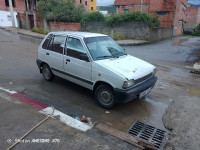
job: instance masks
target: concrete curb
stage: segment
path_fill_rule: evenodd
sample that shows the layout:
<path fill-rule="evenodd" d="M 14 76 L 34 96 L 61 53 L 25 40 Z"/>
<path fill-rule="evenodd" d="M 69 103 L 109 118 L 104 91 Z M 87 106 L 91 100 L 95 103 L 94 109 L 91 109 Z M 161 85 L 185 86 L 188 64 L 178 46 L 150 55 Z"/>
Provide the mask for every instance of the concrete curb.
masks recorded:
<path fill-rule="evenodd" d="M 44 104 L 30 98 L 15 91 L 1 87 L 0 86 L 0 90 L 1 90 L 10 94 L 9 96 L 10 96 L 21 102 L 29 105 L 33 107 L 41 109 L 38 112 L 46 115 L 50 115 L 52 111 L 52 108 Z M 53 115 L 54 117 L 59 116 L 61 122 L 71 127 L 81 131 L 85 132 L 93 128 L 93 125 L 89 125 L 71 117 L 55 109 Z"/>
<path fill-rule="evenodd" d="M 44 39 L 45 35 L 44 37 L 42 36 L 38 36 L 34 35 L 26 34 L 22 32 L 18 31 L 17 33 L 25 36 L 29 36 L 34 38 L 43 39 Z"/>
<path fill-rule="evenodd" d="M 19 34 L 26 36 L 27 36 L 39 39 L 44 39 L 45 35 L 43 36 L 42 34 L 41 36 L 37 35 L 33 35 L 24 33 L 20 31 L 15 32 L 9 29 L 8 29 L 1 27 L 0 28 L 0 29 L 11 32 Z"/>
<path fill-rule="evenodd" d="M 117 43 L 121 46 L 138 46 L 150 44 L 150 42 L 146 41 L 148 42 L 135 43 Z"/>

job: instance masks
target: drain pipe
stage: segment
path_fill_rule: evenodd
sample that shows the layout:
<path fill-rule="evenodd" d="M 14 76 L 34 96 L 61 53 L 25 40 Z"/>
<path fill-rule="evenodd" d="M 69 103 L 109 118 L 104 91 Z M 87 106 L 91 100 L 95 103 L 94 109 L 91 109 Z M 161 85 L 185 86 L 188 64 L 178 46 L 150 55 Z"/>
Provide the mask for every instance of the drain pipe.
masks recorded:
<path fill-rule="evenodd" d="M 43 120 L 40 122 L 35 126 L 31 129 L 24 135 L 15 143 L 8 148 L 7 150 L 11 150 L 13 148 L 21 141 L 29 134 L 39 126 L 52 116 L 53 116 L 54 112 L 54 108 L 55 107 L 51 106 L 52 110 L 52 113 Z"/>

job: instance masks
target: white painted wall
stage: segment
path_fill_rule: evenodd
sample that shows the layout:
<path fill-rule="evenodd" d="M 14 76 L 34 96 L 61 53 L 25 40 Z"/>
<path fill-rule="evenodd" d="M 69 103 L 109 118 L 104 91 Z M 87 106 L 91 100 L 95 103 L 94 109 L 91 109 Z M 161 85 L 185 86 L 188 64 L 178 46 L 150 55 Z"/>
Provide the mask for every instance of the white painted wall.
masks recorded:
<path fill-rule="evenodd" d="M 0 10 L 0 27 L 12 27 L 12 24 L 11 15 L 9 11 L 4 11 Z M 18 12 L 14 12 L 15 23 L 15 27 L 18 27 L 17 18 L 16 19 L 17 13 Z"/>

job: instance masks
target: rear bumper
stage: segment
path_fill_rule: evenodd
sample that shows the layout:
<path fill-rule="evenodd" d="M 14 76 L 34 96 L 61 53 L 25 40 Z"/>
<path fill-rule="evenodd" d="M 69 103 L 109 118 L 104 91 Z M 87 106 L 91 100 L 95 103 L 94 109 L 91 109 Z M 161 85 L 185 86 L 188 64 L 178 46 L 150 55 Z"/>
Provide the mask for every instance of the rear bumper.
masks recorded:
<path fill-rule="evenodd" d="M 114 89 L 115 97 L 116 97 L 116 101 L 119 103 L 125 103 L 134 99 L 139 98 L 139 94 L 144 91 L 151 87 L 152 88 L 153 88 L 157 80 L 157 77 L 155 76 L 150 79 L 141 84 L 134 87 L 126 90 L 118 89 Z"/>

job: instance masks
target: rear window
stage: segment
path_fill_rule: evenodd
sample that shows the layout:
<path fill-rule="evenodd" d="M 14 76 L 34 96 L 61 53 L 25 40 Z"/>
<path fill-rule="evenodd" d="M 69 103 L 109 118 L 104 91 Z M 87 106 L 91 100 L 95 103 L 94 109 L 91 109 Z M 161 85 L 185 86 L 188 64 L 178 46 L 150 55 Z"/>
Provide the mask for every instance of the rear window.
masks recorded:
<path fill-rule="evenodd" d="M 42 46 L 43 49 L 47 49 L 47 46 L 52 37 L 52 35 L 49 35 L 46 39 Z"/>
<path fill-rule="evenodd" d="M 52 35 L 52 36 L 46 49 L 57 53 L 63 54 L 64 45 L 65 45 L 66 36 L 58 35 Z"/>

